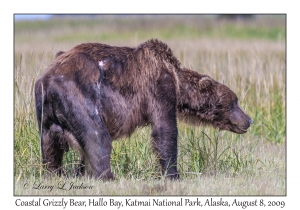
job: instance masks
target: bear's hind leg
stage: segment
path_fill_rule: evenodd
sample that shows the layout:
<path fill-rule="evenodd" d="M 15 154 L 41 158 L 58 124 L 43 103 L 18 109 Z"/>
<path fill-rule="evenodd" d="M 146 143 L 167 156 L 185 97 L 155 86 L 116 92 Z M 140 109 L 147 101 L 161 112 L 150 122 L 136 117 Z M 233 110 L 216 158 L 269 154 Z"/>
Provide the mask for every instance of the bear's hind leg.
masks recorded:
<path fill-rule="evenodd" d="M 54 174 L 58 175 L 59 177 L 62 173 L 62 161 L 65 148 L 62 146 L 65 145 L 61 142 L 60 133 L 62 131 L 60 127 L 56 125 L 52 125 L 49 130 L 45 129 L 41 130 L 43 131 L 41 139 L 41 143 L 42 157 L 43 158 L 42 162 L 45 168 Z"/>
<path fill-rule="evenodd" d="M 114 177 L 111 171 L 110 160 L 112 146 L 110 137 L 104 126 L 105 125 L 100 126 L 99 125 L 97 129 L 89 129 L 84 138 L 87 140 L 84 140 L 85 144 L 84 149 L 84 160 L 86 164 L 86 168 L 89 174 L 96 178 L 102 179 L 104 180 L 113 179 Z"/>
<path fill-rule="evenodd" d="M 85 165 L 84 156 L 82 156 L 81 159 L 81 161 L 79 165 L 76 169 L 75 173 L 76 177 L 84 176 L 85 174 Z"/>

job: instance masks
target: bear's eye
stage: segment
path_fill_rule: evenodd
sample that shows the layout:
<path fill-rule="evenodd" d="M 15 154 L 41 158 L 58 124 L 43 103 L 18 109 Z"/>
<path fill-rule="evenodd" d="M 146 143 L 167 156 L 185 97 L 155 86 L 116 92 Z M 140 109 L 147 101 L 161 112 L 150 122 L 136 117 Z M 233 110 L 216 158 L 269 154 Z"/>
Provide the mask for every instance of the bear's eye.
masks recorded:
<path fill-rule="evenodd" d="M 229 107 L 230 109 L 234 109 L 238 103 L 238 101 L 236 98 L 234 101 L 230 103 Z"/>

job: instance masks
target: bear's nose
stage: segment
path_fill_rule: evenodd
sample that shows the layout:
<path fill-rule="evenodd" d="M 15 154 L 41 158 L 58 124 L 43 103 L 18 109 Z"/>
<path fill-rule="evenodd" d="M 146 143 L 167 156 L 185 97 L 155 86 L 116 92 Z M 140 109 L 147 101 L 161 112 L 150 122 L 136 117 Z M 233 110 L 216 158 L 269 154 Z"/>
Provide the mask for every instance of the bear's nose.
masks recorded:
<path fill-rule="evenodd" d="M 249 122 L 251 125 L 254 121 L 252 118 L 250 118 Z"/>

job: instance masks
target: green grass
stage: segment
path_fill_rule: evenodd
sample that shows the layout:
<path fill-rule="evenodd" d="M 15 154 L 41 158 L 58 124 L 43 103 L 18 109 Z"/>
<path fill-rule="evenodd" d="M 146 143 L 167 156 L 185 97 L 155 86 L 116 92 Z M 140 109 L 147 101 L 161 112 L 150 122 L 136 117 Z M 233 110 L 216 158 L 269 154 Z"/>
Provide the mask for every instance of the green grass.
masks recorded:
<path fill-rule="evenodd" d="M 114 18 L 114 16 L 102 16 L 92 19 L 85 18 L 81 19 L 70 19 L 66 18 L 63 22 L 59 19 L 52 19 L 48 21 L 20 21 L 15 24 L 15 32 L 25 34 L 21 37 L 23 41 L 32 41 L 31 33 L 35 34 L 35 40 L 44 38 L 39 36 L 47 31 L 47 37 L 51 39 L 55 42 L 75 42 L 84 40 L 87 42 L 97 40 L 107 41 L 118 40 L 130 40 L 134 38 L 141 39 L 149 39 L 154 37 L 158 37 L 162 39 L 183 39 L 212 38 L 253 39 L 278 40 L 282 41 L 286 38 L 284 23 L 284 16 L 278 16 L 282 18 L 275 19 L 268 17 L 257 17 L 252 21 L 233 21 L 219 20 L 202 16 L 189 15 L 191 16 L 161 16 L 153 18 L 152 16 L 140 17 L 135 16 L 124 18 Z M 266 19 L 267 23 L 262 22 Z M 65 28 L 66 24 L 69 27 Z"/>
<path fill-rule="evenodd" d="M 284 195 L 286 191 L 285 157 L 286 127 L 286 106 L 285 25 L 284 17 L 260 16 L 252 20 L 240 21 L 217 20 L 216 18 L 191 16 L 143 17 L 136 16 L 128 18 L 107 17 L 95 19 L 71 19 L 30 22 L 16 22 L 15 27 L 14 84 L 14 161 L 15 195 L 180 195 Z M 231 88 L 237 94 L 241 106 L 256 121 L 245 135 L 239 135 L 206 127 L 195 127 L 182 123 L 178 124 L 179 131 L 178 166 L 182 178 L 181 182 L 171 182 L 164 180 L 156 157 L 151 150 L 150 141 L 150 128 L 140 128 L 129 137 L 114 141 L 111 159 L 112 170 L 116 177 L 114 182 L 103 182 L 86 177 L 76 178 L 73 173 L 79 162 L 79 156 L 71 151 L 64 155 L 64 173 L 69 177 L 57 177 L 47 178 L 41 163 L 39 136 L 35 113 L 33 90 L 35 81 L 42 75 L 46 68 L 53 61 L 55 53 L 61 50 L 68 50 L 77 44 L 91 41 L 126 46 L 135 46 L 149 38 L 158 38 L 166 42 L 181 61 L 182 65 L 208 75 Z M 51 192 L 32 189 L 23 189 L 24 183 L 29 182 L 42 181 L 46 184 L 56 184 L 61 180 L 95 186 L 91 191 L 67 191 L 55 190 Z"/>

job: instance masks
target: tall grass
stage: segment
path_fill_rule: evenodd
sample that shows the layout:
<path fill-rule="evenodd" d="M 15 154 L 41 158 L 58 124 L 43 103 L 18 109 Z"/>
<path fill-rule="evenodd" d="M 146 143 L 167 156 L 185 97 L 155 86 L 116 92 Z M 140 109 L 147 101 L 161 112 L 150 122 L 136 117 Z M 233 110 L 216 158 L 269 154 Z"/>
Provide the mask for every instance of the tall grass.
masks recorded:
<path fill-rule="evenodd" d="M 257 176 L 257 181 L 261 181 L 263 177 L 274 181 L 280 186 L 275 189 L 267 185 L 249 189 L 250 194 L 260 192 L 279 194 L 285 194 L 285 139 L 286 129 L 285 112 L 286 106 L 285 102 L 286 92 L 285 45 L 284 40 L 285 34 L 284 19 L 267 17 L 247 22 L 218 21 L 206 17 L 201 19 L 193 16 L 184 18 L 170 16 L 160 19 L 134 17 L 130 19 L 106 18 L 94 20 L 79 19 L 53 20 L 42 22 L 20 22 L 15 24 L 14 111 L 14 172 L 17 194 L 28 193 L 34 193 L 20 189 L 23 180 L 44 180 L 44 170 L 41 164 L 41 159 L 38 128 L 36 121 L 33 89 L 35 81 L 42 75 L 46 68 L 53 60 L 55 53 L 61 50 L 68 50 L 76 44 L 84 42 L 102 42 L 115 45 L 135 46 L 139 43 L 151 38 L 158 38 L 168 43 L 176 56 L 181 60 L 183 65 L 208 75 L 231 88 L 238 95 L 240 104 L 255 121 L 248 132 L 242 136 L 225 131 L 215 130 L 211 128 L 195 127 L 182 123 L 178 123 L 179 133 L 179 144 L 178 165 L 181 176 L 187 182 L 191 180 L 202 181 L 205 187 L 205 180 L 211 181 L 212 176 L 215 180 L 220 179 L 229 186 L 235 182 L 229 177 L 238 177 L 250 180 Z M 181 186 L 171 191 L 160 187 L 152 187 L 160 184 L 153 184 L 153 180 L 164 177 L 160 172 L 157 159 L 150 146 L 150 128 L 140 128 L 129 137 L 114 141 L 111 159 L 112 169 L 117 179 L 116 186 L 127 179 L 129 183 L 136 183 L 132 180 L 145 180 L 149 185 L 144 183 L 142 189 L 134 189 L 130 192 L 120 191 L 119 194 L 152 194 L 160 194 L 158 188 L 168 194 L 178 194 L 202 193 L 202 191 L 187 189 Z M 79 157 L 71 150 L 64 157 L 64 173 L 71 179 L 78 180 L 74 176 L 74 171 L 79 163 Z M 97 190 L 89 193 L 93 194 L 119 193 L 101 189 L 101 193 Z M 89 183 L 97 182 L 84 177 L 83 181 Z M 270 172 L 277 171 L 276 177 Z M 226 187 L 225 184 L 215 188 Z M 232 194 L 226 190 L 222 193 Z M 263 189 L 269 187 L 274 190 Z M 238 190 L 231 192 L 238 194 Z M 230 179 L 230 183 L 224 181 Z"/>

